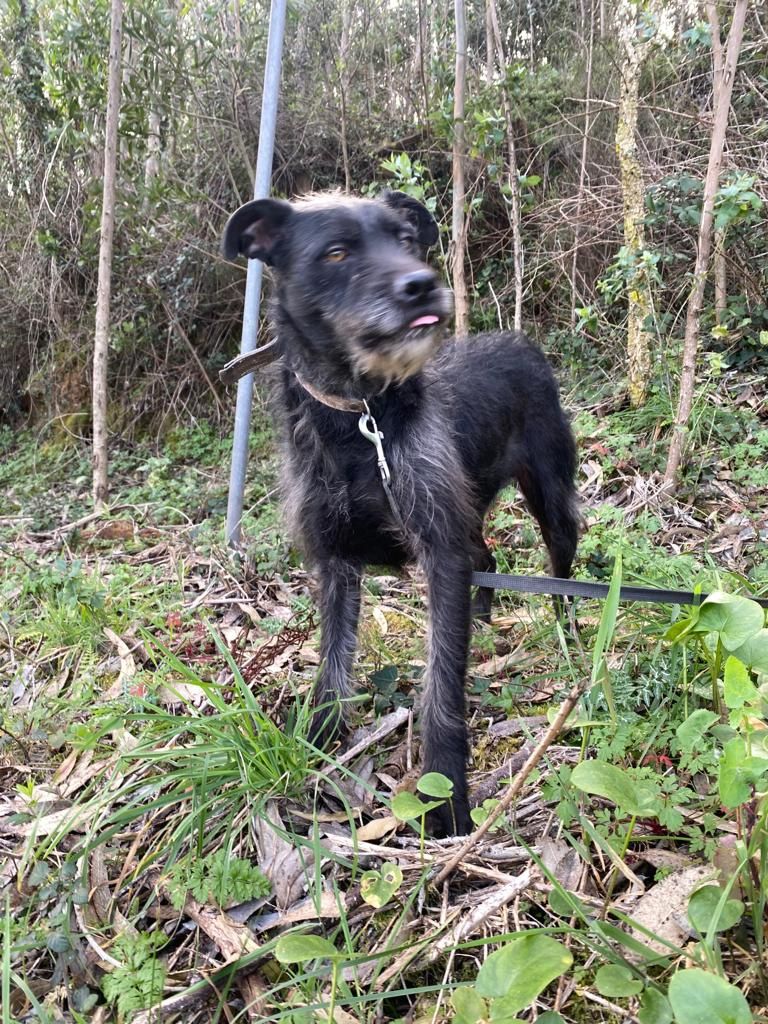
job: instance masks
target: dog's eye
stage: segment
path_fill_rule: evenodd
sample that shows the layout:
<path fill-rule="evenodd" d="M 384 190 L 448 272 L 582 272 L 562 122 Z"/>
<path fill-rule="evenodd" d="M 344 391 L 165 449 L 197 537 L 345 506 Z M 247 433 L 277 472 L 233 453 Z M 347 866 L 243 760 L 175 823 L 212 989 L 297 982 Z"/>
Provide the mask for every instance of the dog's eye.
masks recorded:
<path fill-rule="evenodd" d="M 398 237 L 398 239 L 402 245 L 403 245 L 407 248 L 409 248 L 414 244 L 415 238 L 413 234 L 409 232 L 401 232 Z"/>
<path fill-rule="evenodd" d="M 338 246 L 330 249 L 325 253 L 324 258 L 325 262 L 339 263 L 346 259 L 348 255 L 348 251 L 342 247 Z"/>

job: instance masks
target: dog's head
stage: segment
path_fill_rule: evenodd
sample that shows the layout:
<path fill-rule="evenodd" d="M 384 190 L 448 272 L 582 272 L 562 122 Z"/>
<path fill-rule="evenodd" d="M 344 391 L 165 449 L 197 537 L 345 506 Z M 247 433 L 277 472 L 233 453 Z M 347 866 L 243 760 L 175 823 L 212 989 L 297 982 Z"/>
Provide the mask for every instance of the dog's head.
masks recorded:
<path fill-rule="evenodd" d="M 433 216 L 421 203 L 403 193 L 390 190 L 374 201 L 327 194 L 292 203 L 271 199 L 248 202 L 231 216 L 224 231 L 223 253 L 232 260 L 239 255 L 259 259 L 274 268 L 278 282 L 279 309 L 311 351 L 303 354 L 347 363 L 355 373 L 384 381 L 403 380 L 419 371 L 440 344 L 442 327 L 452 312 L 452 295 L 424 260 L 429 247 L 437 241 L 438 229 Z"/>

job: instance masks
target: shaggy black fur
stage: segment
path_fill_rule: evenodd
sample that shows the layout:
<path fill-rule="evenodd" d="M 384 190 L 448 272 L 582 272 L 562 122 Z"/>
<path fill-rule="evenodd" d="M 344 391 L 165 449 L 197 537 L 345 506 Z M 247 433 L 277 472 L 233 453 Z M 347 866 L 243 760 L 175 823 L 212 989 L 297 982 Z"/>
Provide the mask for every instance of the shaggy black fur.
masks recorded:
<path fill-rule="evenodd" d="M 423 261 L 427 248 L 437 240 L 437 226 L 427 209 L 402 193 L 386 193 L 377 201 L 325 195 L 291 204 L 274 199 L 249 202 L 231 217 L 224 234 L 224 253 L 231 259 L 241 254 L 267 262 L 277 273 L 273 320 L 283 361 L 276 404 L 282 421 L 285 502 L 296 533 L 320 580 L 322 664 L 315 692 L 314 739 L 324 744 L 345 732 L 344 698 L 350 696 L 362 573 L 366 563 L 394 565 L 418 560 L 426 575 L 430 616 L 429 651 L 421 719 L 424 771 L 441 771 L 455 784 L 452 805 L 431 814 L 429 825 L 437 835 L 471 830 L 466 779 L 469 749 L 465 714 L 464 683 L 470 632 L 470 578 L 472 569 L 494 571 L 495 562 L 481 535 L 484 516 L 502 486 L 516 480 L 541 528 L 555 576 L 569 576 L 579 528 L 574 491 L 575 446 L 545 355 L 522 334 L 494 333 L 442 343 L 442 326 L 452 311 L 451 294 Z M 301 381 L 326 397 L 368 401 L 379 428 L 392 474 L 392 490 L 406 527 L 402 532 L 385 497 L 372 444 L 359 433 L 357 413 L 332 409 L 309 393 Z M 479 592 L 475 609 L 478 617 L 489 619 L 492 591 Z"/>

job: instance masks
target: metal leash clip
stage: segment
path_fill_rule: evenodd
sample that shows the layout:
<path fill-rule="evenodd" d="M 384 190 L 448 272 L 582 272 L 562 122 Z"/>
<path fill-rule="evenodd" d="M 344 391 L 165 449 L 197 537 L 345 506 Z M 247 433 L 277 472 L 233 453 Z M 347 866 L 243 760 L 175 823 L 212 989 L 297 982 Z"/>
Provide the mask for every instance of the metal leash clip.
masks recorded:
<path fill-rule="evenodd" d="M 379 430 L 376 422 L 366 402 L 364 402 L 365 408 L 359 419 L 358 427 L 362 435 L 373 444 L 376 450 L 379 469 L 383 483 L 387 486 L 391 483 L 391 473 L 384 452 L 382 443 L 384 435 Z"/>

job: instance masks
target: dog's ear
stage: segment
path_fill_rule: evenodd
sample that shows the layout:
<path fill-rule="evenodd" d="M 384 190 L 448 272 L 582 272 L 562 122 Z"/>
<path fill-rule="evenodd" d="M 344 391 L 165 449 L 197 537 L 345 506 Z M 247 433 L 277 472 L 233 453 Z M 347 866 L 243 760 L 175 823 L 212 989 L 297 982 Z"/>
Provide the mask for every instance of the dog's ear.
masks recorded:
<path fill-rule="evenodd" d="M 435 244 L 439 235 L 438 227 L 434 218 L 427 208 L 417 200 L 401 191 L 387 190 L 380 195 L 379 199 L 401 216 L 405 218 L 416 230 L 418 243 L 423 247 L 427 248 Z"/>
<path fill-rule="evenodd" d="M 224 256 L 228 259 L 235 259 L 241 254 L 250 259 L 258 259 L 269 265 L 274 265 L 276 250 L 279 242 L 285 237 L 290 219 L 294 216 L 294 211 L 288 202 L 276 199 L 262 199 L 252 201 L 242 206 L 229 218 L 224 231 L 222 249 Z"/>

